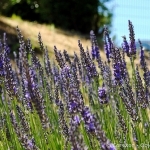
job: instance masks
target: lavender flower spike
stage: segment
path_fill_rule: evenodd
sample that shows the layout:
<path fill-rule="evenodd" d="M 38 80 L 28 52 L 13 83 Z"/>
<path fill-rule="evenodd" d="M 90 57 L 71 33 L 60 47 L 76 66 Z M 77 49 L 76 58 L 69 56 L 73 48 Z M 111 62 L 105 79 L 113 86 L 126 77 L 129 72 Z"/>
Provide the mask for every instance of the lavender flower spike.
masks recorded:
<path fill-rule="evenodd" d="M 129 45 L 127 41 L 125 36 L 122 36 L 123 40 L 122 47 L 123 49 L 126 53 L 129 58 Z"/>
<path fill-rule="evenodd" d="M 134 34 L 135 36 L 134 31 L 134 29 L 132 28 L 134 28 L 131 21 L 130 20 L 128 21 L 129 25 L 129 30 L 130 34 L 129 35 L 130 41 L 129 48 L 129 52 L 130 56 L 137 54 L 136 53 L 136 48 Z"/>
<path fill-rule="evenodd" d="M 107 42 L 106 37 L 105 35 L 104 42 L 104 48 L 108 62 L 109 64 L 110 62 L 110 53 Z"/>
<path fill-rule="evenodd" d="M 104 48 L 108 62 L 109 64 L 110 62 L 110 58 L 112 51 L 113 44 L 110 37 L 109 36 L 108 28 L 105 26 L 104 27 Z"/>
<path fill-rule="evenodd" d="M 146 64 L 145 61 L 144 52 L 142 44 L 140 40 L 138 40 L 140 45 L 140 62 L 141 68 L 144 68 Z"/>
<path fill-rule="evenodd" d="M 93 60 L 96 59 L 98 59 L 100 55 L 100 53 L 98 45 L 96 38 L 96 37 L 93 30 L 91 30 L 90 33 L 90 37 L 92 45 L 92 49 L 91 52 Z"/>

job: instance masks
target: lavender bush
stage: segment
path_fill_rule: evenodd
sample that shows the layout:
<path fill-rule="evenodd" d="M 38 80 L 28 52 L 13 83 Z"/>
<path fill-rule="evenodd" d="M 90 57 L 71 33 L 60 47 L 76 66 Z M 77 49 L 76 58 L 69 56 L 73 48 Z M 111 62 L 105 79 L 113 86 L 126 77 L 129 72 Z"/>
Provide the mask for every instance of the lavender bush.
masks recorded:
<path fill-rule="evenodd" d="M 18 37 L 20 46 L 18 54 L 14 53 L 14 61 L 13 66 L 9 57 L 10 49 L 7 44 L 7 37 L 5 33 L 0 41 L 0 129 L 0 150 L 53 150 L 113 150 L 126 149 L 131 150 L 136 149 L 150 149 L 150 111 L 149 107 L 150 97 L 150 72 L 146 63 L 142 44 L 139 39 L 141 49 L 139 66 L 134 62 L 137 58 L 133 25 L 129 20 L 129 41 L 123 36 L 122 48 L 116 47 L 110 37 L 107 27 L 104 27 L 104 50 L 106 54 L 106 62 L 102 60 L 96 37 L 93 31 L 90 32 L 91 48 L 86 50 L 83 47 L 81 41 L 78 41 L 80 55 L 74 54 L 74 58 L 70 57 L 66 50 L 62 52 L 58 50 L 54 45 L 54 52 L 56 60 L 50 59 L 47 48 L 44 45 L 40 33 L 38 36 L 38 40 L 41 51 L 43 51 L 43 61 L 41 62 L 33 50 L 30 40 L 25 41 L 18 27 L 17 28 Z M 132 74 L 129 73 L 126 60 L 129 57 L 132 70 Z"/>

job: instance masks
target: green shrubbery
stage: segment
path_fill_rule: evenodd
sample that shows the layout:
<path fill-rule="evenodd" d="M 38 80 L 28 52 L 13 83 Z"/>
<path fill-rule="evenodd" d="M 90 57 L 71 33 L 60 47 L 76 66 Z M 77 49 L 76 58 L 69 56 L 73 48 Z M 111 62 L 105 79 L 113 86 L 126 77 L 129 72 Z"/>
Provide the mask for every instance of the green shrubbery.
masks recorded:
<path fill-rule="evenodd" d="M 112 12 L 107 8 L 105 3 L 111 1 L 109 0 L 84 0 L 80 1 L 74 0 L 41 0 L 43 1 L 38 0 L 34 1 L 30 0 L 2 0 L 0 3 L 0 12 L 5 15 L 8 16 L 12 16 L 10 15 L 15 14 L 19 16 L 23 19 L 33 21 L 37 21 L 41 23 L 46 23 L 55 24 L 56 27 L 65 28 L 63 29 L 73 30 L 86 34 L 92 29 L 97 35 L 100 28 L 103 28 L 104 23 L 105 24 L 109 25 L 111 22 Z"/>

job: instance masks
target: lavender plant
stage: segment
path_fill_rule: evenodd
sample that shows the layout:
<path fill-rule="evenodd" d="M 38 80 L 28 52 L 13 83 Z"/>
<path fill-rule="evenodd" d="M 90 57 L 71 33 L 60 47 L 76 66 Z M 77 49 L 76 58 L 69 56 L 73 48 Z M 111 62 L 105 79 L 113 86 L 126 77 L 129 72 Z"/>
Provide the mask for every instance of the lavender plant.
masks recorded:
<path fill-rule="evenodd" d="M 40 49 L 43 53 L 43 61 L 40 61 L 33 49 L 30 40 L 25 41 L 21 32 L 17 26 L 17 31 L 19 42 L 19 52 L 14 54 L 14 62 L 12 66 L 9 56 L 10 49 L 7 43 L 7 36 L 5 32 L 0 42 L 0 150 L 6 150 L 10 149 L 21 150 L 89 150 L 118 150 L 129 149 L 127 150 L 141 149 L 148 150 L 150 147 L 150 105 L 149 107 L 150 98 L 149 87 L 150 89 L 149 79 L 150 75 L 147 61 L 144 52 L 141 41 L 139 40 L 141 49 L 140 54 L 139 64 L 135 64 L 135 61 L 138 57 L 136 53 L 134 28 L 131 21 L 128 21 L 129 29 L 129 42 L 124 35 L 123 40 L 122 48 L 118 48 L 113 42 L 109 34 L 108 28 L 104 26 L 104 50 L 107 62 L 101 58 L 101 52 L 96 37 L 93 31 L 90 32 L 91 45 L 91 49 L 85 50 L 80 40 L 78 41 L 79 51 L 79 56 L 75 52 L 73 58 L 65 50 L 61 52 L 54 46 L 55 61 L 49 56 L 47 47 L 43 43 L 41 34 L 38 34 L 38 40 Z M 132 74 L 129 73 L 128 63 L 131 63 Z M 128 56 L 131 62 L 125 61 Z"/>

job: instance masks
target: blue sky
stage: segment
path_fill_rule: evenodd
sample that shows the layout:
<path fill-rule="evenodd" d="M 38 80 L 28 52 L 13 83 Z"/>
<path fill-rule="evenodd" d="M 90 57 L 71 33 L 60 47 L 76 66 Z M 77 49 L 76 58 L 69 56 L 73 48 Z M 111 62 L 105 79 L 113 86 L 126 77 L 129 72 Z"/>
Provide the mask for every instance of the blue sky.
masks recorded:
<path fill-rule="evenodd" d="M 125 35 L 127 38 L 127 40 L 129 36 L 128 27 L 128 20 L 130 20 L 134 26 L 135 35 L 135 39 L 138 40 L 138 39 L 143 40 L 149 40 L 150 42 L 150 0 L 112 0 L 111 4 L 109 1 L 108 6 L 109 8 L 113 7 L 113 15 L 114 13 L 112 24 L 112 32 L 111 36 L 117 35 L 116 36 L 116 41 L 119 45 L 122 41 L 122 40 L 121 36 Z"/>

